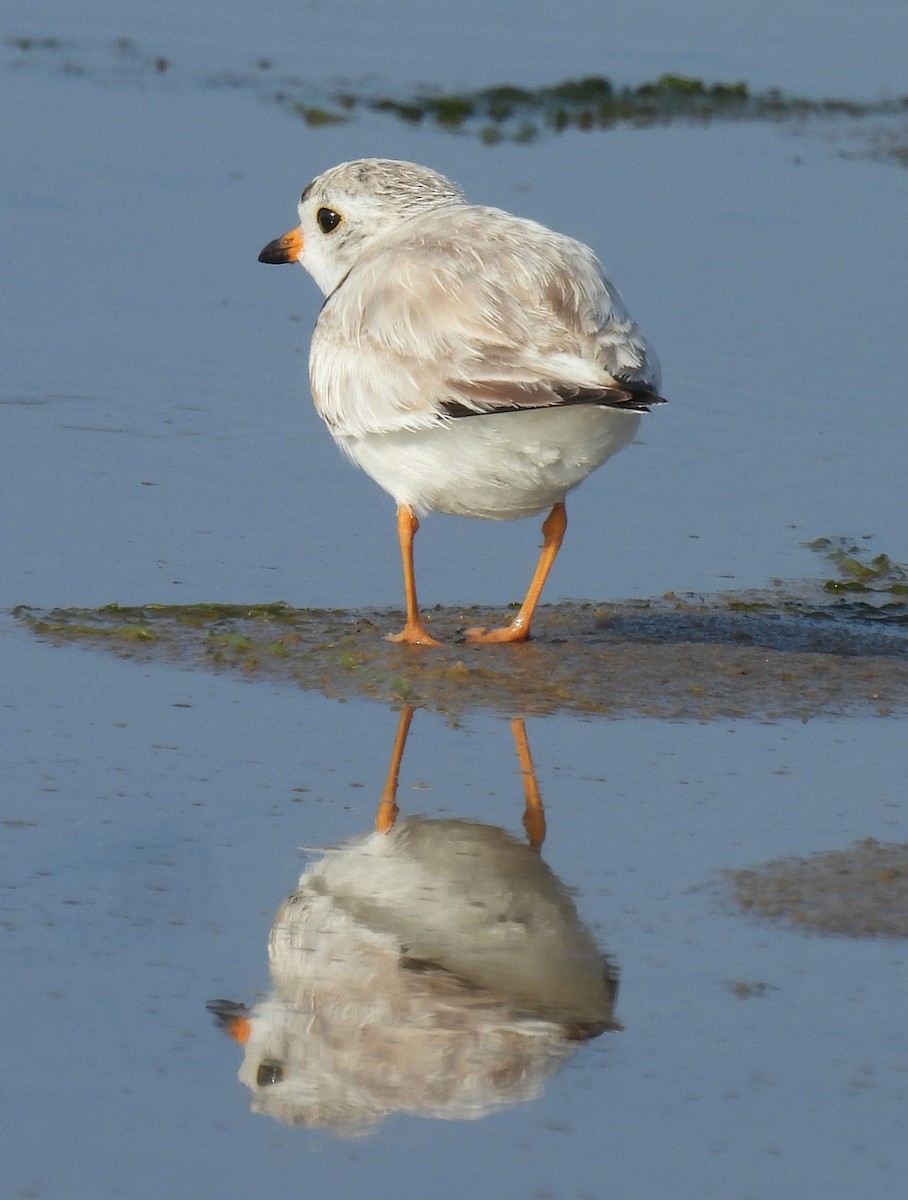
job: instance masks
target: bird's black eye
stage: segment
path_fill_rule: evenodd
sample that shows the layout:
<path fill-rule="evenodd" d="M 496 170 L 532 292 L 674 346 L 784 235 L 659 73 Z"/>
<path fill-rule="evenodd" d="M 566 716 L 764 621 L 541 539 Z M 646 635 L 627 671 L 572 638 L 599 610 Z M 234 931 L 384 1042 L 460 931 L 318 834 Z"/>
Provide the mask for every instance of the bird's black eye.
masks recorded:
<path fill-rule="evenodd" d="M 319 226 L 323 233 L 330 233 L 342 222 L 342 216 L 332 209 L 325 207 L 320 207 L 316 215 L 316 219 Z"/>
<path fill-rule="evenodd" d="M 258 1067 L 256 1080 L 257 1086 L 262 1088 L 282 1082 L 285 1074 L 284 1067 L 279 1063 L 264 1061 Z"/>

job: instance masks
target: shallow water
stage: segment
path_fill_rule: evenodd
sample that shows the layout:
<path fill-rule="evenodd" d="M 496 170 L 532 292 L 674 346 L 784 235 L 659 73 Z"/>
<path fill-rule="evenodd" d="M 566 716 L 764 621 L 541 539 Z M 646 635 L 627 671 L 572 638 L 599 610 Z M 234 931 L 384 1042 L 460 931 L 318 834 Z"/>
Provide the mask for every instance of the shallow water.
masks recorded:
<path fill-rule="evenodd" d="M 305 397 L 305 351 L 320 299 L 303 272 L 262 270 L 256 252 L 294 221 L 294 196 L 311 175 L 343 158 L 376 153 L 425 161 L 458 179 L 470 196 L 548 222 L 593 244 L 661 355 L 670 404 L 645 420 L 640 442 L 575 493 L 567 542 L 547 595 L 595 600 L 761 586 L 825 573 L 804 541 L 844 533 L 908 561 L 903 478 L 904 216 L 908 175 L 894 160 L 862 157 L 874 121 L 713 122 L 566 134 L 500 145 L 374 115 L 313 129 L 268 98 L 258 58 L 326 93 L 340 81 L 404 96 L 422 81 L 446 88 L 513 82 L 535 86 L 595 71 L 632 84 L 671 70 L 807 95 L 865 99 L 904 92 L 904 6 L 697 6 L 693 14 L 655 5 L 542 7 L 517 23 L 508 7 L 319 5 L 81 5 L 78 18 L 54 0 L 14 7 L 3 34 L 60 41 L 40 52 L 0 46 L 5 174 L 0 184 L 4 273 L 0 464 L 4 607 L 290 600 L 295 606 L 389 607 L 400 595 L 391 503 L 339 458 Z M 721 872 L 781 857 L 843 849 L 859 838 L 906 842 L 904 716 L 604 721 L 563 713 L 526 722 L 549 827 L 542 853 L 621 976 L 615 1015 L 625 1028 L 576 1047 L 536 1098 L 469 1122 L 390 1114 L 364 1139 L 288 1126 L 252 1112 L 238 1073 L 242 1056 L 204 1010 L 216 996 L 253 1006 L 269 989 L 267 933 L 304 866 L 299 849 L 331 846 L 370 829 L 398 714 L 361 698 L 339 703 L 296 687 L 44 643 L 5 616 L 0 623 L 5 798 L 2 805 L 2 999 L 7 1025 L 0 1146 L 6 1194 L 16 1197 L 224 1197 L 259 1194 L 548 1196 L 819 1197 L 896 1194 L 906 1170 L 905 942 L 812 936 L 743 916 L 730 905 Z M 507 722 L 481 710 L 458 722 L 418 711 L 401 771 L 401 813 L 484 822 L 522 836 L 523 791 Z M 505 605 L 522 590 L 538 540 L 538 529 L 429 518 L 416 548 L 427 603 Z"/>

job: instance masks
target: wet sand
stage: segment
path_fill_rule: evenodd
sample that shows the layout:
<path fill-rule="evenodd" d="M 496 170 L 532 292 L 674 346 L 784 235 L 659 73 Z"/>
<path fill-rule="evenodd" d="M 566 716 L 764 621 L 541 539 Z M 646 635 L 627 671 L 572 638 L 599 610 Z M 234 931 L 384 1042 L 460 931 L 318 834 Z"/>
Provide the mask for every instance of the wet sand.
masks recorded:
<path fill-rule="evenodd" d="M 887 844 L 868 837 L 845 850 L 769 862 L 756 867 L 727 872 L 735 902 L 747 912 L 786 923 L 800 930 L 854 936 L 908 937 L 908 844 Z"/>

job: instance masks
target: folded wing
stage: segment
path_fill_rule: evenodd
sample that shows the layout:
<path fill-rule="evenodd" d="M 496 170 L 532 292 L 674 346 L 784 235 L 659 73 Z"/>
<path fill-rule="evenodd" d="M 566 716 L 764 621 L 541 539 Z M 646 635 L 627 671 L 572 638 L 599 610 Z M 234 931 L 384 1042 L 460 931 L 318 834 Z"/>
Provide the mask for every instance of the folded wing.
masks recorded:
<path fill-rule="evenodd" d="M 604 278 L 592 252 L 582 244 L 499 210 L 459 206 L 376 244 L 325 303 L 313 339 L 310 376 L 316 407 L 336 433 L 424 428 L 442 421 L 493 413 L 576 404 L 595 404 L 641 412 L 660 402 L 658 362 L 614 289 Z"/>

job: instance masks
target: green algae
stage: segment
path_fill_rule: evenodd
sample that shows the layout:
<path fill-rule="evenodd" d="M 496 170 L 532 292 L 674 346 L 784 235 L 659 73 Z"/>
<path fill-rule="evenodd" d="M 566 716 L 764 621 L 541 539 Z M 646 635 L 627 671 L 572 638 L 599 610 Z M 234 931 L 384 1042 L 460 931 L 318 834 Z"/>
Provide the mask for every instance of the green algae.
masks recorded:
<path fill-rule="evenodd" d="M 509 83 L 455 94 L 425 90 L 406 96 L 360 96 L 347 93 L 334 99 L 349 111 L 359 108 L 396 117 L 411 124 L 427 121 L 443 129 L 472 134 L 489 146 L 503 141 L 529 141 L 544 133 L 560 133 L 566 130 L 596 131 L 628 124 L 640 127 L 681 121 L 705 123 L 716 120 L 774 120 L 846 117 L 857 119 L 908 112 L 908 96 L 864 102 L 845 98 L 814 98 L 790 95 L 774 89 L 753 93 L 745 81 L 715 82 L 674 74 L 665 74 L 653 81 L 621 87 L 605 76 L 589 76 L 532 89 Z"/>
<path fill-rule="evenodd" d="M 291 111 L 300 117 L 309 126 L 313 128 L 341 123 L 345 123 L 348 119 L 345 114 L 335 112 L 318 105 L 308 105 L 300 102 L 296 102 L 291 105 Z"/>
<path fill-rule="evenodd" d="M 603 130 L 621 124 L 647 125 L 681 120 L 705 122 L 720 119 L 778 119 L 844 115 L 859 117 L 881 112 L 902 111 L 908 106 L 905 98 L 866 103 L 845 99 L 815 99 L 787 95 L 775 89 L 753 94 L 744 81 L 716 82 L 667 73 L 654 81 L 631 86 L 618 86 L 605 76 L 590 76 L 532 89 L 508 83 L 453 95 L 426 90 L 407 96 L 360 97 L 346 94 L 343 101 L 348 110 L 360 107 L 394 116 L 409 123 L 434 122 L 438 127 L 477 134 L 487 145 L 503 140 L 526 141 L 544 132 L 559 133 L 568 129 Z"/>
<path fill-rule="evenodd" d="M 832 538 L 824 537 L 808 543 L 808 548 L 823 555 L 838 571 L 838 578 L 827 580 L 825 586 L 829 590 L 834 591 L 843 589 L 880 591 L 908 595 L 908 567 L 895 562 L 884 553 L 871 556 L 870 548 L 845 537 Z"/>
<path fill-rule="evenodd" d="M 848 614 L 892 624 L 908 624 L 908 566 L 894 561 L 884 553 L 873 553 L 869 546 L 856 540 L 843 537 L 832 538 L 824 537 L 808 543 L 808 548 L 821 555 L 835 570 L 836 574 L 823 582 L 824 591 L 838 599 L 830 611 L 835 615 Z"/>

